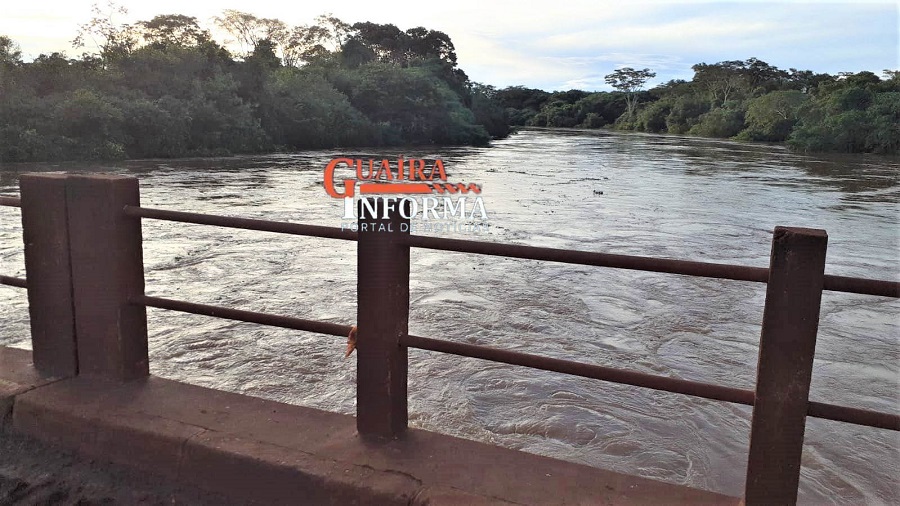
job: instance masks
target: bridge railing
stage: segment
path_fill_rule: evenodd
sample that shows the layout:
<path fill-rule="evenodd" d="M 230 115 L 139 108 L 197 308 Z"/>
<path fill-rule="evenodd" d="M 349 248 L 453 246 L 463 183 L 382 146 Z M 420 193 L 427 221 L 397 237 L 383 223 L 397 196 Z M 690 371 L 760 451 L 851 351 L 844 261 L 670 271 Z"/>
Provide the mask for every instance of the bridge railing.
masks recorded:
<path fill-rule="evenodd" d="M 91 375 L 127 381 L 148 375 L 146 306 L 337 336 L 347 336 L 352 326 L 215 306 L 145 295 L 140 219 L 154 219 L 358 242 L 358 336 L 357 427 L 361 435 L 385 438 L 402 436 L 407 427 L 407 348 L 416 348 L 745 405 L 753 406 L 749 458 L 744 500 L 748 504 L 796 503 L 806 416 L 900 431 L 900 415 L 812 401 L 808 400 L 822 292 L 826 290 L 900 298 L 899 282 L 828 275 L 824 273 L 827 237 L 823 230 L 779 227 L 774 230 L 769 268 L 588 252 L 410 235 L 399 209 L 382 212 L 361 205 L 358 232 L 326 227 L 140 207 L 137 178 L 101 175 L 26 174 L 20 178 L 21 197 L 0 197 L 0 206 L 21 207 L 25 253 L 26 279 L 0 275 L 0 284 L 27 288 L 35 366 L 45 374 L 57 376 Z M 767 283 L 755 391 L 408 334 L 410 253 L 411 248 L 418 248 L 762 283 Z"/>

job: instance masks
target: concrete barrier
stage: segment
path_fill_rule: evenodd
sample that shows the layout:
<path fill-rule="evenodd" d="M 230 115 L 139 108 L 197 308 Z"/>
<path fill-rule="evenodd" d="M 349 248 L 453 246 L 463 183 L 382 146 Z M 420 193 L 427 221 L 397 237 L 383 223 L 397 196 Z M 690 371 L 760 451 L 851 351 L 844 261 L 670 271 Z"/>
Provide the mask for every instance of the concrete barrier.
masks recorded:
<path fill-rule="evenodd" d="M 403 438 L 386 442 L 371 442 L 357 434 L 355 417 L 224 392 L 153 377 L 124 382 L 81 376 L 59 380 L 42 380 L 32 366 L 30 352 L 0 347 L 0 381 L 3 405 L 12 407 L 3 429 L 76 451 L 84 456 L 127 465 L 179 483 L 221 494 L 238 501 L 265 504 L 628 504 L 738 504 L 737 498 L 612 472 L 411 428 Z"/>

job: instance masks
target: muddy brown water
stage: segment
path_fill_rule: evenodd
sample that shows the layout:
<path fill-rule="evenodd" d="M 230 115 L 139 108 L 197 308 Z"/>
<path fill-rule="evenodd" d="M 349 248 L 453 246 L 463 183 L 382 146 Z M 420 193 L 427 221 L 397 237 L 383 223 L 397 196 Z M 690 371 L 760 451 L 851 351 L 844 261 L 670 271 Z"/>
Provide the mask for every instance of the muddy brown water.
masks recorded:
<path fill-rule="evenodd" d="M 16 195 L 18 173 L 55 170 L 115 172 L 139 177 L 144 206 L 333 226 L 340 226 L 341 204 L 322 190 L 323 168 L 336 153 L 365 158 L 442 158 L 452 181 L 481 183 L 490 227 L 481 233 L 450 233 L 443 236 L 582 250 L 767 266 L 772 229 L 777 225 L 823 228 L 829 233 L 828 274 L 900 280 L 900 159 L 883 157 L 799 155 L 780 147 L 669 136 L 563 131 L 525 131 L 485 148 L 328 151 L 232 158 L 135 161 L 110 164 L 25 164 L 0 167 L 0 195 Z M 765 285 L 422 250 L 412 251 L 410 333 L 744 388 L 754 384 Z M 749 436 L 750 408 L 417 350 L 410 350 L 410 425 L 632 474 L 738 495 L 742 494 Z M 355 319 L 356 255 L 354 243 L 148 220 L 143 221 L 147 294 L 349 324 Z M 206 386 L 344 413 L 355 411 L 355 360 L 343 360 L 344 341 L 336 338 L 152 309 L 148 310 L 152 373 Z M 826 292 L 823 298 L 811 399 L 897 413 L 900 405 L 900 302 L 883 298 Z M 900 440 L 897 433 L 810 418 L 807 425 L 800 490 L 801 503 L 900 503 Z M 0 344 L 28 348 L 27 304 L 23 290 L 0 286 Z M 19 211 L 0 207 L 0 274 L 24 276 Z"/>

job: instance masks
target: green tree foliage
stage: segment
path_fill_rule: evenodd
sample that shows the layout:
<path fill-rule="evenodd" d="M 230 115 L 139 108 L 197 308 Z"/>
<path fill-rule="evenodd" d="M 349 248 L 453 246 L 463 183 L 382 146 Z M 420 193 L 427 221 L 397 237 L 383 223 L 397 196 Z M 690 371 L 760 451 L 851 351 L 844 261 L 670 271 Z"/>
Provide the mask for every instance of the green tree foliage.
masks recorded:
<path fill-rule="evenodd" d="M 92 19 L 81 26 L 75 45 L 89 51 L 76 60 L 59 53 L 40 56 L 31 62 L 22 62 L 20 49 L 10 38 L 0 36 L 0 161 L 202 156 L 290 149 L 403 144 L 481 144 L 510 133 L 506 112 L 492 87 L 471 82 L 457 66 L 454 44 L 445 33 L 418 27 L 403 31 L 394 26 L 363 23 L 352 26 L 328 14 L 317 17 L 314 24 L 290 28 L 277 19 L 260 18 L 241 11 L 227 10 L 215 22 L 229 33 L 238 49 L 237 58 L 192 17 L 172 13 L 127 25 L 114 21 L 124 10 L 110 3 L 104 10 L 95 6 Z"/>
<path fill-rule="evenodd" d="M 496 92 L 496 98 L 505 108 L 512 124 L 548 127 L 613 128 L 657 133 L 685 134 L 752 141 L 785 142 L 794 149 L 805 151 L 867 152 L 895 154 L 900 150 L 900 119 L 898 115 L 900 91 L 900 71 L 888 69 L 883 71 L 884 80 L 873 72 L 843 73 L 835 76 L 794 69 L 784 71 L 757 58 L 693 65 L 694 75 L 691 81 L 674 80 L 643 91 L 628 86 L 626 69 L 618 76 L 610 73 L 611 82 L 622 83 L 623 91 L 587 93 L 577 90 L 550 94 L 521 87 L 512 87 Z"/>
<path fill-rule="evenodd" d="M 21 63 L 21 52 L 19 46 L 11 39 L 7 36 L 0 36 L 0 65 L 8 65 L 13 66 Z"/>
<path fill-rule="evenodd" d="M 168 15 L 159 15 L 148 21 L 142 21 L 137 24 L 138 33 L 148 46 L 159 48 L 200 46 L 211 42 L 211 37 L 209 32 L 199 26 L 196 18 L 182 15 L 172 14 Z"/>
<path fill-rule="evenodd" d="M 498 92 L 494 87 L 477 83 L 472 83 L 470 87 L 470 108 L 474 115 L 474 122 L 479 125 L 482 125 L 490 136 L 494 138 L 502 138 L 510 135 L 510 122 L 506 110 L 499 102 L 496 98 Z"/>
<path fill-rule="evenodd" d="M 3 94 L 6 88 L 12 84 L 10 81 L 13 75 L 14 69 L 22 63 L 21 58 L 21 52 L 18 46 L 13 40 L 6 36 L 0 36 L 0 94 Z"/>
<path fill-rule="evenodd" d="M 418 26 L 405 30 L 394 25 L 365 22 L 352 25 L 326 13 L 310 24 L 291 27 L 276 19 L 263 18 L 229 9 L 214 21 L 232 38 L 220 44 L 192 17 L 172 13 L 129 24 L 116 21 L 125 11 L 111 3 L 103 8 L 94 7 L 92 20 L 80 26 L 74 45 L 87 51 L 75 60 L 56 52 L 25 63 L 16 42 L 0 34 L 0 162 L 11 161 L 189 156 L 328 147 L 418 144 L 483 144 L 509 134 L 511 126 L 595 128 L 610 127 L 651 132 L 699 135 L 787 143 L 797 150 L 896 153 L 900 147 L 900 71 L 886 69 L 882 78 L 870 71 L 833 76 L 794 69 L 784 71 L 756 58 L 695 65 L 691 81 L 671 81 L 643 91 L 643 87 L 655 74 L 648 69 L 621 68 L 606 76 L 615 92 L 545 91 L 518 86 L 499 89 L 471 81 L 459 67 L 454 46 L 448 34 Z"/>
<path fill-rule="evenodd" d="M 741 108 L 741 104 L 737 102 L 726 102 L 723 107 L 713 109 L 703 114 L 698 118 L 698 122 L 688 131 L 689 134 L 707 137 L 724 138 L 728 138 L 736 135 L 743 129 L 744 123 L 744 112 Z"/>
<path fill-rule="evenodd" d="M 352 29 L 348 24 L 330 14 L 324 14 L 316 17 L 316 23 L 311 25 L 301 25 L 293 28 L 289 33 L 282 48 L 283 55 L 282 59 L 284 64 L 288 66 L 297 66 L 302 63 L 309 63 L 326 58 L 331 54 L 341 51 Z"/>
<path fill-rule="evenodd" d="M 698 123 L 701 116 L 707 112 L 710 108 L 709 103 L 704 97 L 695 95 L 683 95 L 674 99 L 668 115 L 666 117 L 666 128 L 668 133 L 681 134 L 686 133 Z"/>
<path fill-rule="evenodd" d="M 536 89 L 532 89 L 521 86 L 514 86 L 499 90 L 493 95 L 493 99 L 504 109 L 509 120 L 509 124 L 513 126 L 521 126 L 530 124 L 531 120 L 538 113 L 549 98 L 551 94 L 545 91 Z"/>
<path fill-rule="evenodd" d="M 798 112 L 809 96 L 797 90 L 784 90 L 771 92 L 748 101 L 746 117 L 746 128 L 740 133 L 739 138 L 743 140 L 774 141 L 783 141 L 787 139 L 798 119 Z"/>
<path fill-rule="evenodd" d="M 649 104 L 640 111 L 637 118 L 635 128 L 642 131 L 654 133 L 666 132 L 668 128 L 666 119 L 672 110 L 672 106 L 671 102 L 659 100 Z"/>
<path fill-rule="evenodd" d="M 636 70 L 630 67 L 625 67 L 616 70 L 612 73 L 605 76 L 605 81 L 614 88 L 625 93 L 626 103 L 626 113 L 629 120 L 633 118 L 638 94 L 648 80 L 653 78 L 656 74 L 647 68 L 640 70 Z"/>
<path fill-rule="evenodd" d="M 900 91 L 892 91 L 892 83 L 884 83 L 870 71 L 846 76 L 841 80 L 821 86 L 818 95 L 804 104 L 798 111 L 799 121 L 787 141 L 795 149 L 805 151 L 896 153 L 900 151 Z"/>
<path fill-rule="evenodd" d="M 260 106 L 263 126 L 277 145 L 290 149 L 316 148 L 355 145 L 371 145 L 380 143 L 379 130 L 366 116 L 352 106 L 347 96 L 339 92 L 322 76 L 314 72 L 289 67 L 278 70 L 267 84 L 266 95 Z"/>
<path fill-rule="evenodd" d="M 336 86 L 348 96 L 351 104 L 383 129 L 386 139 L 399 138 L 417 144 L 486 144 L 490 137 L 482 126 L 474 124 L 474 116 L 470 110 L 464 107 L 460 98 L 446 83 L 423 67 L 404 67 L 385 62 L 372 62 L 343 73 Z"/>

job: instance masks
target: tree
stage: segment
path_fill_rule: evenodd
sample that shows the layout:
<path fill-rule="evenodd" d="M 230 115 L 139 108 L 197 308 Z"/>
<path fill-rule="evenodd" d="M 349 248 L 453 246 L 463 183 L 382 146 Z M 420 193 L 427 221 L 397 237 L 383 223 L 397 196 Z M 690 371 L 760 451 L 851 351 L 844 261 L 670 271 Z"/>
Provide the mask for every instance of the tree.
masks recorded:
<path fill-rule="evenodd" d="M 476 83 L 471 83 L 469 87 L 471 107 L 470 108 L 474 115 L 474 120 L 476 124 L 483 126 L 488 133 L 494 138 L 505 138 L 510 134 L 509 121 L 506 111 L 495 99 L 497 91 L 493 86 Z"/>
<path fill-rule="evenodd" d="M 7 36 L 0 35 L 0 95 L 2 95 L 4 90 L 6 81 L 10 79 L 12 69 L 21 63 L 21 52 L 18 46 L 12 39 Z"/>
<path fill-rule="evenodd" d="M 170 14 L 168 15 L 158 15 L 149 21 L 138 22 L 137 26 L 144 41 L 150 45 L 163 48 L 173 46 L 184 47 L 197 46 L 209 42 L 211 38 L 209 32 L 199 26 L 196 18 L 182 15 Z"/>
<path fill-rule="evenodd" d="M 701 63 L 691 66 L 695 73 L 693 81 L 708 92 L 711 106 L 721 106 L 730 99 L 728 97 L 747 84 L 744 61 L 733 60 L 711 64 Z"/>
<path fill-rule="evenodd" d="M 744 62 L 745 69 L 743 71 L 749 86 L 749 90 L 755 95 L 759 95 L 779 88 L 789 77 L 788 73 L 780 69 L 754 57 L 752 57 Z"/>
<path fill-rule="evenodd" d="M 134 27 L 128 24 L 118 24 L 113 21 L 117 15 L 127 15 L 127 9 L 114 3 L 110 0 L 107 5 L 107 11 L 103 11 L 96 3 L 92 7 L 92 12 L 94 16 L 91 20 L 79 27 L 76 37 L 72 42 L 74 48 L 85 47 L 88 39 L 93 43 L 102 59 L 108 61 L 120 60 L 132 52 L 138 43 L 138 36 Z"/>
<path fill-rule="evenodd" d="M 282 48 L 283 60 L 284 65 L 289 66 L 297 66 L 302 62 L 308 62 L 315 58 L 328 53 L 324 45 L 329 36 L 329 31 L 324 27 L 317 25 L 301 25 L 292 29 L 286 43 Z"/>
<path fill-rule="evenodd" d="M 18 44 L 9 37 L 4 35 L 0 35 L 0 65 L 16 65 L 21 63 L 21 52 Z"/>
<path fill-rule="evenodd" d="M 331 52 L 335 52 L 339 51 L 350 35 L 352 31 L 352 27 L 347 23 L 341 20 L 330 13 L 326 13 L 318 16 L 315 20 L 316 26 L 325 30 L 326 34 L 323 40 L 327 43 L 326 49 Z"/>
<path fill-rule="evenodd" d="M 406 66 L 408 59 L 409 36 L 393 24 L 380 24 L 369 22 L 361 22 L 353 25 L 354 34 L 350 38 L 358 41 L 374 52 L 378 60 L 384 62 L 402 66 Z"/>
<path fill-rule="evenodd" d="M 612 73 L 605 76 L 605 81 L 614 88 L 626 94 L 626 113 L 629 119 L 633 117 L 634 111 L 637 101 L 637 92 L 640 91 L 648 80 L 653 78 L 656 74 L 648 68 L 640 70 L 636 70 L 630 67 L 625 67 L 616 70 Z"/>
<path fill-rule="evenodd" d="M 748 107 L 745 119 L 747 128 L 738 137 L 743 140 L 782 141 L 786 140 L 798 119 L 798 113 L 804 102 L 808 99 L 808 95 L 796 90 L 785 90 L 772 92 L 749 101 Z"/>
<path fill-rule="evenodd" d="M 791 67 L 787 82 L 788 86 L 804 93 L 814 93 L 818 88 L 820 84 L 834 82 L 834 77 L 828 74 L 817 74 L 808 70 L 798 70 Z"/>
<path fill-rule="evenodd" d="M 308 63 L 316 59 L 340 51 L 352 31 L 351 26 L 331 14 L 322 14 L 317 17 L 313 25 L 301 25 L 291 29 L 282 47 L 282 59 L 284 64 L 288 66 L 296 66 L 301 62 Z"/>
<path fill-rule="evenodd" d="M 285 47 L 289 42 L 290 34 L 285 24 L 280 20 L 269 18 L 260 18 L 248 13 L 231 9 L 226 9 L 221 17 L 215 17 L 214 22 L 221 28 L 236 38 L 236 42 L 240 45 L 242 53 L 246 55 L 253 52 L 261 40 L 266 39 L 280 47 Z"/>

